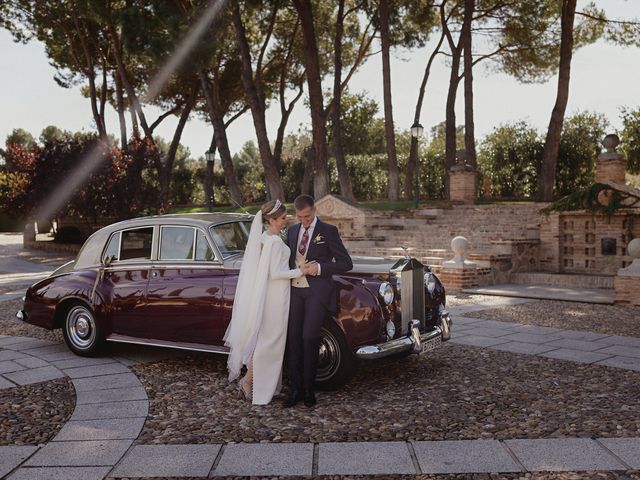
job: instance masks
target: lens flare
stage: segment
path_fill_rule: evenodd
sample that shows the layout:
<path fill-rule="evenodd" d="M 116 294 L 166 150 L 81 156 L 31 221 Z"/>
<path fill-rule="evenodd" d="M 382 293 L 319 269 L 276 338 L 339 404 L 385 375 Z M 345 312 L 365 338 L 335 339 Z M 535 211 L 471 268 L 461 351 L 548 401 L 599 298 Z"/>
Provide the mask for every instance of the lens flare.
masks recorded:
<path fill-rule="evenodd" d="M 227 2 L 229 0 L 212 0 L 199 17 L 199 19 L 189 30 L 167 62 L 152 79 L 148 91 L 140 97 L 147 102 L 153 100 L 164 87 L 167 81 L 188 55 L 191 50 L 199 40 Z M 70 176 L 49 195 L 36 210 L 35 221 L 46 221 L 55 216 L 73 196 L 90 175 L 99 167 L 106 157 L 99 145 L 89 152 L 81 162 L 79 167 L 69 175 Z"/>
<path fill-rule="evenodd" d="M 227 2 L 227 0 L 213 0 L 207 7 L 200 18 L 195 25 L 191 27 L 187 35 L 181 42 L 166 64 L 156 73 L 155 77 L 151 80 L 149 88 L 143 97 L 145 101 L 151 101 L 158 95 L 172 74 L 181 64 L 199 40 Z"/>

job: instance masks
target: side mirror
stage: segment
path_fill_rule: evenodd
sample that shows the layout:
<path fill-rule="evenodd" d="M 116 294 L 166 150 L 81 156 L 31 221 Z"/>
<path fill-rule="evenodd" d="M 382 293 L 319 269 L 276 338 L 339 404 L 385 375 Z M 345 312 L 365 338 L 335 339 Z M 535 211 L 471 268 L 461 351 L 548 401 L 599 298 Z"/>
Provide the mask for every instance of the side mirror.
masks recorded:
<path fill-rule="evenodd" d="M 104 257 L 102 262 L 103 266 L 107 267 L 111 265 L 111 264 L 116 258 L 116 256 L 114 255 L 109 255 L 105 257 Z"/>

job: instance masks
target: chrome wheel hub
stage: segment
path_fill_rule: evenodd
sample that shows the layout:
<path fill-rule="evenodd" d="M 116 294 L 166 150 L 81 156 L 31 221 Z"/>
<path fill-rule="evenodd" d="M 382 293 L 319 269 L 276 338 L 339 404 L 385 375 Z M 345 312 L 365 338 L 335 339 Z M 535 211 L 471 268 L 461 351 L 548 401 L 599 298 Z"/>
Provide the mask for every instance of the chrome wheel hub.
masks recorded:
<path fill-rule="evenodd" d="M 96 327 L 94 318 L 90 311 L 85 307 L 81 306 L 75 306 L 68 313 L 65 326 L 68 337 L 75 347 L 79 349 L 86 349 L 92 346 L 96 338 Z"/>
<path fill-rule="evenodd" d="M 337 339 L 328 332 L 323 330 L 319 348 L 319 356 L 316 380 L 321 381 L 331 378 L 336 372 L 340 365 L 341 359 L 341 351 Z"/>
<path fill-rule="evenodd" d="M 90 328 L 89 323 L 86 318 L 79 318 L 76 323 L 76 330 L 77 334 L 81 337 L 85 337 L 89 334 Z"/>

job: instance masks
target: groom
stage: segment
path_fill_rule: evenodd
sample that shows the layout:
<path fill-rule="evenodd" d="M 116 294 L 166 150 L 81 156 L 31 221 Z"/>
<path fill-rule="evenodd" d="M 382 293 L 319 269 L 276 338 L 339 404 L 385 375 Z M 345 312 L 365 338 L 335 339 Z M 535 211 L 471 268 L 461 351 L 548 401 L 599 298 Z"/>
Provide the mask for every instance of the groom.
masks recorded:
<path fill-rule="evenodd" d="M 287 243 L 291 250 L 290 267 L 293 269 L 308 262 L 312 265 L 309 275 L 292 280 L 291 296 L 287 338 L 287 349 L 291 387 L 291 391 L 285 402 L 285 407 L 292 407 L 302 399 L 308 408 L 316 404 L 314 386 L 319 354 L 320 330 L 325 319 L 337 311 L 336 291 L 332 275 L 344 273 L 353 268 L 352 260 L 343 244 L 336 227 L 321 221 L 317 218 L 314 199 L 307 195 L 299 195 L 293 203 L 299 223 L 289 229 L 287 235 Z"/>

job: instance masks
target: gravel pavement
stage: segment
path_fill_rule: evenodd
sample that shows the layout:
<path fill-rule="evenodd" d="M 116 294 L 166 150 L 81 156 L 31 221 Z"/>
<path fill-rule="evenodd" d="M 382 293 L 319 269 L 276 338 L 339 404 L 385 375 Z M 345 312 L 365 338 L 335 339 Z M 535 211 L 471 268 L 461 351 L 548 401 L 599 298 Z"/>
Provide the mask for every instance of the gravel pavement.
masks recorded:
<path fill-rule="evenodd" d="M 68 378 L 63 378 L 52 381 L 0 390 L 0 445 L 31 445 L 44 444 L 54 437 L 70 417 L 75 407 L 75 392 Z"/>
<path fill-rule="evenodd" d="M 150 402 L 149 417 L 137 442 L 144 443 L 301 442 L 482 439 L 640 436 L 640 398 L 637 394 L 640 372 L 605 367 L 458 345 L 446 344 L 443 348 L 427 356 L 362 362 L 358 374 L 347 386 L 337 392 L 319 392 L 317 408 L 284 409 L 278 399 L 268 406 L 253 406 L 238 398 L 235 390 L 226 380 L 224 357 L 204 354 L 132 367 L 147 390 Z"/>
<path fill-rule="evenodd" d="M 498 306 L 462 315 L 475 318 L 566 329 L 586 331 L 610 335 L 633 336 L 640 337 L 640 307 L 613 305 L 605 305 L 546 300 L 537 300 L 514 305 Z M 485 303 L 483 299 L 468 299 L 473 303 Z"/>

